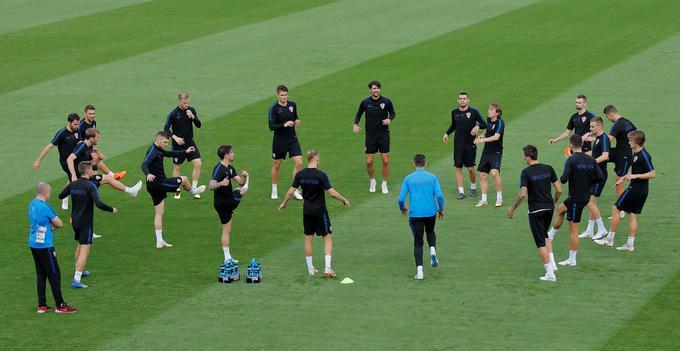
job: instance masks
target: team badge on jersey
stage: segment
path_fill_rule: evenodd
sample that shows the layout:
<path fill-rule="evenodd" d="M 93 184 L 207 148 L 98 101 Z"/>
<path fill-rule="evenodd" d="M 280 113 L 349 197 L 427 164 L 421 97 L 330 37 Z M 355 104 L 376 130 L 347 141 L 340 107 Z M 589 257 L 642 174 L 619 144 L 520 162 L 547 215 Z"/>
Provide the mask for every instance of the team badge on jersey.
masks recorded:
<path fill-rule="evenodd" d="M 581 117 L 581 121 L 583 124 L 586 120 L 586 116 L 582 116 L 584 117 Z"/>
<path fill-rule="evenodd" d="M 638 156 L 634 156 L 633 161 L 634 162 L 636 162 L 638 158 Z"/>
<path fill-rule="evenodd" d="M 174 160 L 175 163 L 178 163 L 179 162 L 179 158 L 175 157 Z"/>
<path fill-rule="evenodd" d="M 597 139 L 596 139 L 595 143 L 596 145 L 599 144 L 600 140 L 599 138 Z"/>
<path fill-rule="evenodd" d="M 79 136 L 77 132 L 75 133 L 74 134 L 75 139 L 79 139 Z"/>
<path fill-rule="evenodd" d="M 385 104 L 383 103 L 380 104 L 381 109 L 384 109 L 385 108 Z"/>
<path fill-rule="evenodd" d="M 466 116 L 468 119 L 471 117 L 471 113 L 469 112 L 468 113 L 467 111 Z"/>
<path fill-rule="evenodd" d="M 289 106 L 289 111 L 292 113 L 294 110 L 293 106 Z"/>
<path fill-rule="evenodd" d="M 495 129 L 495 124 L 492 124 L 490 129 L 492 130 Z"/>

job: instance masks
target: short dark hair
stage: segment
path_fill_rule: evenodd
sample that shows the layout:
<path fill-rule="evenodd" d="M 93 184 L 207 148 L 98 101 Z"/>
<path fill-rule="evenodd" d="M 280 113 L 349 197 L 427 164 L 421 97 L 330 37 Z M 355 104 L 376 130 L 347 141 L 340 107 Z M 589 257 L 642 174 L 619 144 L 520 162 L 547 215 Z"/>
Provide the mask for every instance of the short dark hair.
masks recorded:
<path fill-rule="evenodd" d="M 278 85 L 276 88 L 276 90 L 277 94 L 283 91 L 284 92 L 288 92 L 288 87 L 285 85 Z"/>
<path fill-rule="evenodd" d="M 171 138 L 170 137 L 168 133 L 164 131 L 160 131 L 155 134 L 155 139 L 158 139 L 160 137 L 167 139 Z"/>
<path fill-rule="evenodd" d="M 523 147 L 523 152 L 525 157 L 528 157 L 533 160 L 537 160 L 538 158 L 538 149 L 533 145 L 530 144 Z"/>
<path fill-rule="evenodd" d="M 603 125 L 603 119 L 601 117 L 597 116 L 593 116 L 590 121 L 591 122 L 595 122 L 601 126 Z"/>
<path fill-rule="evenodd" d="M 426 164 L 426 159 L 425 155 L 421 154 L 416 154 L 413 159 L 413 161 L 416 167 L 424 167 Z"/>
<path fill-rule="evenodd" d="M 587 97 L 584 95 L 581 94 L 577 96 L 577 99 L 584 99 L 582 100 L 587 101 Z"/>
<path fill-rule="evenodd" d="M 70 113 L 67 118 L 67 119 L 69 123 L 74 121 L 75 120 L 80 120 L 80 116 L 76 113 Z"/>
<path fill-rule="evenodd" d="M 502 106 L 500 104 L 496 103 L 493 103 L 489 104 L 489 107 L 493 108 L 498 114 L 499 117 L 502 116 Z"/>
<path fill-rule="evenodd" d="M 576 134 L 572 134 L 569 140 L 570 144 L 575 147 L 581 148 L 583 146 L 583 142 L 582 137 Z"/>
<path fill-rule="evenodd" d="M 178 94 L 178 100 L 185 100 L 189 98 L 190 97 L 188 92 L 184 91 L 183 91 Z"/>
<path fill-rule="evenodd" d="M 465 91 L 461 91 L 457 94 L 460 96 L 460 95 L 464 95 L 469 97 L 469 94 Z"/>
<path fill-rule="evenodd" d="M 232 145 L 227 144 L 225 145 L 221 145 L 217 150 L 217 154 L 220 160 L 224 159 L 224 156 L 230 153 L 232 149 Z"/>
<path fill-rule="evenodd" d="M 94 137 L 98 134 L 100 134 L 100 132 L 95 128 L 89 128 L 91 129 L 87 129 L 85 133 L 85 139 L 89 139 Z"/>
<path fill-rule="evenodd" d="M 78 174 L 79 172 L 82 176 L 84 174 L 91 169 L 92 169 L 92 165 L 90 161 L 83 161 L 78 164 Z"/>
<path fill-rule="evenodd" d="M 614 113 L 618 113 L 618 111 L 616 107 L 612 105 L 606 105 L 603 111 L 604 114 Z"/>
<path fill-rule="evenodd" d="M 95 106 L 94 106 L 90 104 L 89 104 L 85 106 L 84 111 L 85 112 L 87 112 L 89 110 L 96 110 Z"/>
<path fill-rule="evenodd" d="M 371 89 L 372 89 L 373 86 L 378 86 L 376 87 L 381 88 L 381 84 L 378 80 L 374 80 L 368 83 L 368 88 Z"/>
<path fill-rule="evenodd" d="M 639 130 L 634 130 L 628 133 L 628 139 L 632 141 L 639 145 L 643 146 L 646 140 L 644 131 L 637 129 Z"/>

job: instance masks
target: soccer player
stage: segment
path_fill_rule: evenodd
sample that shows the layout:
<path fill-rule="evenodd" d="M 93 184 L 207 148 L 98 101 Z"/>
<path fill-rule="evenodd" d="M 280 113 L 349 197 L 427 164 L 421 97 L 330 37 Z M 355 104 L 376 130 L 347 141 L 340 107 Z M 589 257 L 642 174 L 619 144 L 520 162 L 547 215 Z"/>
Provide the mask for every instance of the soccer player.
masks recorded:
<path fill-rule="evenodd" d="M 404 178 L 398 199 L 399 207 L 403 215 L 409 215 L 409 224 L 414 240 L 414 254 L 417 273 L 415 279 L 424 280 L 423 263 L 423 235 L 427 233 L 427 241 L 430 249 L 431 267 L 436 268 L 439 264 L 436 252 L 436 235 L 434 230 L 436 217 L 444 219 L 444 196 L 437 176 L 426 171 L 426 157 L 421 154 L 415 154 L 413 161 L 415 171 Z M 409 196 L 409 205 L 410 209 L 405 206 L 406 196 Z"/>
<path fill-rule="evenodd" d="M 66 126 L 58 131 L 50 143 L 47 144 L 33 164 L 32 168 L 35 172 L 39 169 L 42 160 L 56 145 L 59 152 L 59 162 L 63 171 L 67 174 L 67 184 L 71 179 L 71 175 L 66 161 L 68 157 L 73 151 L 79 140 L 78 125 L 81 118 L 75 113 L 70 113 L 67 118 L 68 122 Z M 64 198 L 61 205 L 64 210 L 68 210 L 68 198 Z"/>
<path fill-rule="evenodd" d="M 602 181 L 594 184 L 591 190 L 592 195 L 587 206 L 589 210 L 589 216 L 588 225 L 586 231 L 580 234 L 578 238 L 587 238 L 600 239 L 607 234 L 607 230 L 604 225 L 598 205 L 598 199 L 600 196 L 608 178 L 607 165 L 609 158 L 610 142 L 607 134 L 603 132 L 603 119 L 595 115 L 590 122 L 590 138 L 592 150 L 588 152 L 596 161 L 603 175 Z M 594 227 L 596 223 L 598 227 L 598 231 L 594 235 Z"/>
<path fill-rule="evenodd" d="M 624 211 L 628 213 L 629 233 L 627 243 L 617 248 L 617 250 L 624 251 L 634 251 L 634 243 L 638 228 L 637 215 L 641 213 L 648 194 L 649 180 L 655 178 L 656 172 L 651 161 L 651 156 L 644 147 L 645 139 L 645 133 L 641 130 L 635 130 L 628 133 L 629 141 L 629 145 L 632 149 L 634 153 L 632 159 L 632 174 L 626 174 L 617 181 L 618 185 L 626 181 L 630 181 L 629 186 L 618 199 L 612 209 L 612 218 L 610 230 L 606 238 L 594 241 L 598 244 L 608 246 L 613 246 L 614 239 L 620 220 L 619 212 Z"/>
<path fill-rule="evenodd" d="M 587 99 L 585 95 L 578 95 L 575 102 L 576 112 L 571 116 L 564 132 L 555 138 L 549 140 L 549 144 L 554 144 L 575 134 L 582 137 L 584 143 L 582 149 L 584 153 L 591 149 L 591 143 L 587 139 L 588 137 L 590 121 L 594 114 L 587 110 Z"/>
<path fill-rule="evenodd" d="M 554 170 L 550 165 L 542 164 L 538 161 L 538 149 L 532 145 L 526 145 L 523 149 L 525 162 L 529 166 L 522 170 L 520 178 L 520 191 L 514 203 L 508 210 L 507 216 L 512 220 L 515 211 L 524 198 L 528 196 L 528 222 L 541 260 L 545 268 L 545 275 L 540 277 L 540 280 L 549 281 L 556 281 L 556 275 L 557 267 L 554 260 L 552 241 L 548 236 L 547 232 L 552 220 L 555 205 L 559 199 L 562 192 L 560 184 Z M 551 184 L 555 191 L 554 198 L 551 192 Z"/>
<path fill-rule="evenodd" d="M 294 162 L 293 178 L 302 168 L 302 151 L 296 134 L 295 127 L 301 123 L 298 117 L 298 111 L 296 103 L 288 100 L 288 88 L 284 85 L 280 85 L 276 87 L 277 101 L 270 106 L 268 113 L 268 121 L 269 129 L 274 132 L 272 146 L 272 153 L 273 163 L 271 171 L 272 186 L 271 199 L 278 199 L 278 189 L 277 185 L 281 160 L 285 160 L 286 156 L 290 157 Z M 302 200 L 302 196 L 299 190 L 294 193 L 295 199 Z"/>
<path fill-rule="evenodd" d="M 193 145 L 185 149 L 166 151 L 170 136 L 162 130 L 155 135 L 154 143 L 150 146 L 142 163 L 141 168 L 146 177 L 146 186 L 147 190 L 151 196 L 155 211 L 154 224 L 156 239 L 156 247 L 159 248 L 173 247 L 163 239 L 162 228 L 164 209 L 164 199 L 167 198 L 167 193 L 175 193 L 182 187 L 193 195 L 202 193 L 206 188 L 204 184 L 196 188 L 192 187 L 186 176 L 166 178 L 163 163 L 163 157 L 176 157 L 197 151 Z"/>
<path fill-rule="evenodd" d="M 193 127 L 200 128 L 202 124 L 194 107 L 190 106 L 190 98 L 188 92 L 181 92 L 178 96 L 178 106 L 171 111 L 167 116 L 164 128 L 165 133 L 172 138 L 172 150 L 177 151 L 183 151 L 178 153 L 173 159 L 173 177 L 179 177 L 181 172 L 180 164 L 184 163 L 185 159 L 193 164 L 192 179 L 192 188 L 197 188 L 198 186 L 202 165 L 200 152 L 194 140 L 194 134 Z M 180 192 L 178 190 L 173 198 L 180 199 Z M 200 193 L 194 193 L 194 199 L 200 199 Z M 184 152 L 193 146 L 194 152 Z"/>
<path fill-rule="evenodd" d="M 380 153 L 382 162 L 382 174 L 383 180 L 381 184 L 381 190 L 383 194 L 388 194 L 389 163 L 390 141 L 390 133 L 389 126 L 396 116 L 393 105 L 390 99 L 381 95 L 381 83 L 375 79 L 368 84 L 369 91 L 371 95 L 361 101 L 353 123 L 353 133 L 358 134 L 361 130 L 359 123 L 364 113 L 366 114 L 365 125 L 365 143 L 366 165 L 369 178 L 369 192 L 375 192 L 377 183 L 375 177 L 375 173 L 373 164 L 376 151 Z"/>
<path fill-rule="evenodd" d="M 43 181 L 37 184 L 37 197 L 31 201 L 28 208 L 28 216 L 30 225 L 29 236 L 29 245 L 34 261 L 37 278 L 38 305 L 36 312 L 42 314 L 52 309 L 46 302 L 46 281 L 48 279 L 56 305 L 56 313 L 74 313 L 78 311 L 74 308 L 67 305 L 63 298 L 61 288 L 61 274 L 54 246 L 54 229 L 63 227 L 63 223 L 54 210 L 47 202 L 51 195 L 51 186 Z"/>
<path fill-rule="evenodd" d="M 629 168 L 631 164 L 632 150 L 628 140 L 628 134 L 632 131 L 637 129 L 633 123 L 620 115 L 616 107 L 612 105 L 607 105 L 604 109 L 604 113 L 607 119 L 613 123 L 610 132 L 608 136 L 610 141 L 615 141 L 616 145 L 612 149 L 610 156 L 610 160 L 615 164 L 614 171 L 616 175 L 616 186 L 617 196 L 621 196 L 624 190 L 623 183 L 619 181 L 629 172 Z M 621 210 L 621 214 L 626 213 Z"/>
<path fill-rule="evenodd" d="M 470 181 L 470 196 L 476 197 L 476 175 L 474 167 L 476 163 L 476 146 L 474 142 L 479 129 L 486 129 L 486 124 L 478 110 L 469 106 L 469 97 L 468 93 L 463 91 L 458 94 L 458 107 L 451 111 L 451 125 L 445 133 L 443 137 L 443 142 L 448 145 L 448 136 L 455 131 L 454 139 L 453 158 L 458 189 L 458 199 L 464 199 L 465 197 L 462 172 L 463 166 L 467 167 Z"/>
<path fill-rule="evenodd" d="M 505 123 L 502 118 L 502 106 L 493 102 L 488 108 L 487 128 L 485 133 L 474 140 L 475 145 L 485 143 L 484 148 L 477 171 L 480 171 L 481 189 L 482 192 L 481 199 L 476 207 L 486 206 L 488 203 L 487 197 L 488 191 L 488 175 L 491 171 L 497 192 L 495 207 L 501 207 L 503 202 L 502 191 L 502 183 L 500 174 L 500 170 L 503 147 L 503 137 L 505 129 Z"/>
<path fill-rule="evenodd" d="M 76 259 L 76 269 L 72 286 L 74 288 L 86 288 L 89 287 L 81 282 L 81 278 L 90 274 L 85 268 L 93 239 L 93 205 L 96 205 L 99 209 L 116 214 L 118 210 L 104 203 L 100 200 L 97 187 L 90 179 L 96 176 L 96 172 L 92 168 L 92 164 L 87 161 L 79 163 L 78 168 L 80 177 L 66 186 L 59 195 L 60 200 L 70 195 L 72 199 L 72 207 L 71 216 L 72 224 L 75 236 L 74 237 L 78 244 L 75 255 Z"/>
<path fill-rule="evenodd" d="M 73 151 L 68 157 L 66 161 L 71 176 L 71 180 L 75 181 L 81 176 L 75 165 L 87 161 L 93 166 L 101 167 L 105 156 L 95 147 L 101 138 L 100 132 L 95 128 L 91 128 L 86 131 L 84 139 L 76 145 Z M 132 197 L 136 197 L 142 185 L 142 181 L 138 181 L 133 187 L 127 187 L 109 174 L 105 174 L 100 177 L 94 178 L 92 180 L 101 180 L 101 184 L 108 184 L 115 189 L 127 193 Z"/>
<path fill-rule="evenodd" d="M 304 201 L 303 206 L 303 219 L 305 239 L 304 250 L 309 275 L 314 276 L 318 271 L 314 268 L 312 256 L 312 243 L 314 234 L 324 237 L 325 270 L 324 275 L 329 278 L 335 279 L 337 274 L 331 269 L 332 249 L 332 228 L 325 202 L 325 190 L 332 197 L 342 202 L 345 206 L 350 207 L 350 202 L 335 190 L 331 185 L 328 177 L 325 172 L 319 170 L 320 156 L 318 151 L 312 149 L 307 152 L 308 166 L 296 174 L 291 187 L 287 192 L 282 202 L 279 206 L 279 211 L 283 211 L 296 190 L 301 187 Z"/>
<path fill-rule="evenodd" d="M 249 177 L 248 172 L 243 170 L 239 176 L 232 164 L 235 155 L 231 145 L 222 145 L 217 149 L 217 154 L 220 160 L 214 168 L 213 173 L 208 188 L 214 191 L 214 207 L 219 217 L 222 224 L 222 230 L 221 241 L 225 262 L 232 257 L 230 253 L 230 238 L 232 225 L 231 221 L 233 212 L 239 205 L 243 195 L 247 192 Z M 232 189 L 232 180 L 242 187 L 238 189 Z"/>
<path fill-rule="evenodd" d="M 84 117 L 79 123 L 77 131 L 82 141 L 84 139 L 87 132 L 87 130 L 96 128 L 97 125 L 95 119 L 96 114 L 96 110 L 93 105 L 87 104 L 84 109 Z M 107 175 L 117 180 L 124 178 L 127 172 L 124 170 L 120 172 L 115 173 L 110 170 L 105 164 L 101 163 L 96 166 L 100 169 Z"/>
<path fill-rule="evenodd" d="M 583 209 L 590 200 L 591 191 L 591 187 L 595 184 L 602 181 L 604 177 L 596 161 L 591 157 L 582 152 L 582 147 L 583 141 L 581 136 L 575 134 L 570 137 L 570 146 L 571 156 L 565 161 L 565 165 L 560 180 L 563 184 L 569 183 L 569 193 L 568 197 L 558 208 L 557 218 L 548 232 L 549 239 L 552 241 L 564 221 L 565 215 L 569 223 L 570 243 L 569 258 L 558 263 L 561 265 L 566 266 L 576 266 L 576 257 L 579 244 L 579 235 L 578 228 Z"/>

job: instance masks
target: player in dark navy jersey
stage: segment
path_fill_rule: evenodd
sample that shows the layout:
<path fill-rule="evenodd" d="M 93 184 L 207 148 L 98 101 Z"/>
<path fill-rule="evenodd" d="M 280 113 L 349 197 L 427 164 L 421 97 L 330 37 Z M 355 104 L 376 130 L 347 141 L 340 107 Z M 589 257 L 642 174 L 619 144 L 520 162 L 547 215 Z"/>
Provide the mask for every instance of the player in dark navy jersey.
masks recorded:
<path fill-rule="evenodd" d="M 192 146 L 195 151 L 187 153 L 179 152 L 173 159 L 173 177 L 179 177 L 181 172 L 181 165 L 186 160 L 193 164 L 192 179 L 192 187 L 197 189 L 202 168 L 202 162 L 200 152 L 194 138 L 194 134 L 193 127 L 200 128 L 202 124 L 194 107 L 190 106 L 190 98 L 188 92 L 181 92 L 178 96 L 178 106 L 168 113 L 164 127 L 165 132 L 172 140 L 172 150 L 177 151 L 185 151 Z M 180 200 L 180 192 L 177 191 L 174 198 Z M 200 199 L 200 193 L 196 193 L 193 198 Z"/>
<path fill-rule="evenodd" d="M 169 135 L 162 130 L 155 135 L 154 142 L 149 148 L 141 165 L 141 168 L 146 177 L 146 187 L 151 197 L 154 207 L 154 226 L 156 238 L 156 248 L 172 247 L 172 245 L 166 242 L 163 238 L 162 231 L 164 210 L 165 206 L 164 199 L 167 198 L 167 193 L 174 193 L 182 187 L 192 195 L 199 194 L 205 190 L 205 185 L 202 185 L 197 188 L 192 187 L 186 176 L 166 178 L 163 162 L 163 157 L 175 157 L 190 153 L 195 152 L 195 148 L 192 146 L 182 150 L 165 151 L 169 141 Z"/>
<path fill-rule="evenodd" d="M 484 148 L 477 171 L 480 171 L 480 182 L 482 195 L 480 200 L 476 207 L 486 206 L 488 203 L 487 197 L 488 191 L 488 174 L 491 173 L 493 177 L 497 193 L 495 207 L 501 207 L 503 202 L 502 191 L 502 183 L 500 171 L 503 147 L 503 137 L 505 130 L 505 122 L 502 118 L 502 108 L 500 104 L 493 103 L 488 106 L 487 131 L 474 140 L 475 145 L 484 144 Z"/>
<path fill-rule="evenodd" d="M 554 144 L 562 140 L 567 138 L 573 134 L 580 136 L 583 141 L 583 152 L 588 152 L 591 148 L 591 144 L 588 140 L 588 133 L 590 130 L 590 120 L 595 115 L 591 112 L 587 110 L 588 100 L 585 95 L 580 95 L 576 97 L 576 112 L 569 118 L 569 122 L 567 122 L 567 129 L 555 138 L 548 141 L 550 144 Z"/>
<path fill-rule="evenodd" d="M 222 224 L 222 229 L 221 242 L 224 255 L 224 262 L 232 258 L 230 251 L 230 240 L 232 224 L 231 221 L 233 212 L 239 205 L 243 195 L 247 192 L 249 177 L 248 172 L 244 170 L 239 175 L 231 164 L 233 162 L 235 154 L 231 145 L 222 145 L 217 149 L 217 154 L 220 160 L 214 168 L 208 188 L 214 192 L 214 207 L 219 217 Z M 232 185 L 232 181 L 243 187 L 234 190 Z"/>
<path fill-rule="evenodd" d="M 628 133 L 637 129 L 633 123 L 620 115 L 616 107 L 612 105 L 607 105 L 604 109 L 604 113 L 607 119 L 613 123 L 610 132 L 608 136 L 611 141 L 616 143 L 610 155 L 610 159 L 615 165 L 614 170 L 616 177 L 616 185 L 617 196 L 621 196 L 624 190 L 621 180 L 629 171 L 631 164 L 632 150 L 628 142 Z"/>
<path fill-rule="evenodd" d="M 369 178 L 369 192 L 375 192 L 377 183 L 375 178 L 374 161 L 375 153 L 380 152 L 382 163 L 382 177 L 381 190 L 384 194 L 388 193 L 389 164 L 390 142 L 390 130 L 389 126 L 396 116 L 392 102 L 390 99 L 381 95 L 381 84 L 378 80 L 368 83 L 369 91 L 371 95 L 361 101 L 354 120 L 353 127 L 353 131 L 356 135 L 361 132 L 359 124 L 363 114 L 366 114 L 365 123 L 365 143 L 366 165 Z"/>
<path fill-rule="evenodd" d="M 283 201 L 279 207 L 279 211 L 283 211 L 287 203 L 298 188 L 301 188 L 304 200 L 303 207 L 303 219 L 305 239 L 304 250 L 309 275 L 312 276 L 318 273 L 314 267 L 312 257 L 312 243 L 314 234 L 324 237 L 325 269 L 324 276 L 331 278 L 337 278 L 331 267 L 332 249 L 332 234 L 333 232 L 325 201 L 325 191 L 332 197 L 342 202 L 345 206 L 350 207 L 350 202 L 336 191 L 331 185 L 328 176 L 323 172 L 318 169 L 320 158 L 319 152 L 313 149 L 307 152 L 308 167 L 302 170 L 296 174 L 291 187 L 286 194 Z"/>
<path fill-rule="evenodd" d="M 96 129 L 97 124 L 95 119 L 96 113 L 96 108 L 92 105 L 86 105 L 84 109 L 84 118 L 80 122 L 78 126 L 77 130 L 80 140 L 84 140 L 86 134 L 88 129 Z M 101 163 L 96 166 L 105 174 L 117 180 L 123 179 L 127 172 L 124 170 L 120 172 L 112 172 L 105 164 Z M 76 166 L 77 169 L 77 163 Z"/>
<path fill-rule="evenodd" d="M 99 209 L 117 214 L 117 209 L 103 203 L 100 199 L 97 187 L 90 179 L 97 175 L 89 161 L 79 163 L 78 168 L 80 177 L 76 180 L 70 183 L 59 195 L 60 200 L 70 195 L 72 199 L 72 204 L 71 219 L 74 232 L 74 239 L 79 242 L 75 253 L 76 263 L 76 269 L 72 286 L 74 288 L 88 288 L 81 281 L 82 276 L 87 276 L 90 274 L 85 269 L 93 238 L 93 221 L 94 213 L 93 208 L 95 204 Z"/>
<path fill-rule="evenodd" d="M 271 199 L 278 199 L 278 189 L 277 184 L 279 177 L 279 170 L 281 165 L 281 161 L 286 159 L 288 155 L 294 162 L 293 176 L 302 169 L 302 151 L 296 134 L 295 127 L 300 125 L 300 120 L 298 116 L 298 109 L 295 102 L 288 100 L 288 88 L 284 85 L 280 85 L 276 87 L 277 101 L 272 104 L 268 111 L 268 125 L 270 130 L 273 131 L 272 153 L 273 162 L 271 172 L 272 188 Z M 298 190 L 294 195 L 296 199 L 302 200 L 302 195 Z"/>
<path fill-rule="evenodd" d="M 540 279 L 547 281 L 557 281 L 554 273 L 557 269 L 554 259 L 552 244 L 552 240 L 548 238 L 547 232 L 552 220 L 555 205 L 561 196 L 561 186 L 554 170 L 550 165 L 538 163 L 538 149 L 532 145 L 528 145 L 523 148 L 525 162 L 529 165 L 522 172 L 520 178 L 520 192 L 512 206 L 508 210 L 508 217 L 512 220 L 515 210 L 528 194 L 528 216 L 530 229 L 546 272 Z M 553 198 L 551 187 L 555 187 L 555 193 Z"/>
<path fill-rule="evenodd" d="M 631 181 L 628 187 L 618 199 L 612 209 L 612 218 L 610 230 L 605 239 L 598 240 L 594 241 L 600 245 L 613 246 L 614 239 L 620 220 L 619 212 L 624 211 L 628 213 L 629 233 L 627 243 L 617 248 L 617 250 L 624 251 L 634 251 L 634 243 L 638 228 L 637 215 L 641 213 L 649 192 L 649 180 L 656 177 L 656 172 L 652 163 L 652 158 L 644 146 L 646 138 L 644 132 L 640 130 L 635 130 L 628 133 L 629 141 L 629 145 L 634 153 L 631 158 L 632 164 L 632 172 L 623 176 L 617 183 L 621 184 L 625 181 Z"/>
<path fill-rule="evenodd" d="M 60 129 L 56 134 L 50 143 L 47 144 L 33 164 L 32 167 L 33 171 L 37 171 L 41 164 L 42 159 L 56 146 L 59 152 L 59 162 L 62 169 L 67 174 L 67 182 L 70 182 L 71 178 L 69 169 L 66 161 L 68 157 L 73 151 L 79 140 L 78 125 L 80 118 L 77 113 L 70 113 L 67 118 L 68 123 L 65 128 Z M 64 198 L 62 201 L 62 209 L 68 209 L 68 198 Z"/>
<path fill-rule="evenodd" d="M 476 165 L 476 146 L 473 142 L 477 136 L 478 130 L 486 128 L 486 123 L 477 109 L 469 106 L 469 98 L 467 92 L 460 92 L 458 96 L 458 101 L 459 107 L 451 111 L 451 124 L 443 136 L 443 142 L 448 145 L 448 136 L 455 132 L 454 138 L 453 159 L 458 189 L 458 199 L 465 198 L 462 171 L 463 167 L 467 167 L 470 181 L 470 196 L 476 196 L 476 174 L 474 166 Z"/>
<path fill-rule="evenodd" d="M 603 180 L 592 185 L 591 196 L 587 206 L 589 210 L 589 217 L 587 229 L 579 235 L 579 238 L 588 238 L 599 239 L 603 237 L 607 234 L 607 230 L 604 225 L 598 205 L 598 200 L 606 184 L 608 178 L 607 165 L 610 149 L 610 142 L 607 134 L 603 132 L 603 119 L 595 115 L 591 120 L 590 125 L 589 140 L 592 146 L 592 150 L 586 153 L 595 159 L 603 175 Z M 598 227 L 598 232 L 594 233 L 595 223 Z"/>
<path fill-rule="evenodd" d="M 559 262 L 560 265 L 569 266 L 576 266 L 576 256 L 579 245 L 578 228 L 583 209 L 589 201 L 591 196 L 591 189 L 594 184 L 603 181 L 603 174 L 595 159 L 583 153 L 581 147 L 583 142 L 581 137 L 575 134 L 570 137 L 570 147 L 571 155 L 567 158 L 560 181 L 564 184 L 569 183 L 569 194 L 567 199 L 558 208 L 557 218 L 548 233 L 550 239 L 552 240 L 563 223 L 565 216 L 569 224 L 570 246 L 569 259 Z"/>

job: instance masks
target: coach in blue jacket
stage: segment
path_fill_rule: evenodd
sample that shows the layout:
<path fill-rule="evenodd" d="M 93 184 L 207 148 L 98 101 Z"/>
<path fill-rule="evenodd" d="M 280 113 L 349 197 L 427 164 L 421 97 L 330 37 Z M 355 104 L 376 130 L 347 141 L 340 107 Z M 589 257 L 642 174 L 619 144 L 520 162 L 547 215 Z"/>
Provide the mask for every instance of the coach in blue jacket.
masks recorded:
<path fill-rule="evenodd" d="M 444 214 L 444 197 L 437 176 L 429 172 L 425 171 L 426 159 L 424 155 L 420 154 L 415 154 L 413 161 L 416 170 L 404 178 L 398 200 L 400 209 L 403 215 L 409 214 L 409 223 L 414 239 L 414 254 L 416 263 L 417 273 L 414 279 L 421 280 L 424 278 L 423 269 L 423 234 L 427 233 L 427 239 L 430 250 L 431 261 L 432 267 L 438 267 L 438 262 L 436 251 L 436 237 L 434 229 L 436 216 L 443 220 Z M 406 196 L 409 195 L 409 200 L 410 210 L 405 207 Z"/>

